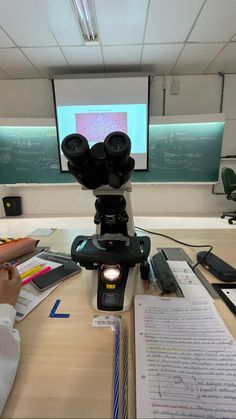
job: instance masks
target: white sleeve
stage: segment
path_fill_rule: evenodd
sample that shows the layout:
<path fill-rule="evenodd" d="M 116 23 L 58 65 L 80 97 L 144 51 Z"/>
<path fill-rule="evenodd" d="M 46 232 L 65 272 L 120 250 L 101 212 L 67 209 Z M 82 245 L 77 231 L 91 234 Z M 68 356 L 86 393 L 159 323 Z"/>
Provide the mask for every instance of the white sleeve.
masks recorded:
<path fill-rule="evenodd" d="M 15 377 L 19 361 L 20 353 L 20 339 L 19 334 L 17 330 L 13 328 L 16 312 L 12 305 L 6 304 L 0 304 L 0 417 L 9 394 Z"/>

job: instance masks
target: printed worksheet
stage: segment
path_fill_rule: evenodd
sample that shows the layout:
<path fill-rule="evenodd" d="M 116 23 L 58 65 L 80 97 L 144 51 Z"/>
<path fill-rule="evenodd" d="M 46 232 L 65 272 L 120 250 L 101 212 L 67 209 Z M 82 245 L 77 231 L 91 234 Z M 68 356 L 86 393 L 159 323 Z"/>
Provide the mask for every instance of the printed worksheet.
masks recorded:
<path fill-rule="evenodd" d="M 170 267 L 181 290 L 185 298 L 189 298 L 208 299 L 212 301 L 212 298 L 193 270 L 190 267 L 187 261 L 168 261 L 167 262 Z"/>
<path fill-rule="evenodd" d="M 235 418 L 236 406 L 236 345 L 234 340 L 215 309 L 214 304 L 208 300 L 169 298 L 146 296 L 135 296 L 135 344 L 136 366 L 136 400 L 137 418 L 159 418 L 164 419 L 205 418 L 218 419 Z"/>

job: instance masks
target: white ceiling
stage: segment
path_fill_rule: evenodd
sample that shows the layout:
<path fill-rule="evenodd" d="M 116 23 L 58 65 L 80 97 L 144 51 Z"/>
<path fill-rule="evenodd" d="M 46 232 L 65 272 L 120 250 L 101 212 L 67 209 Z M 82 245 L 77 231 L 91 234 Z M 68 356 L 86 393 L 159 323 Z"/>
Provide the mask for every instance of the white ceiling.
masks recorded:
<path fill-rule="evenodd" d="M 236 0 L 94 0 L 99 33 L 99 45 L 85 46 L 73 10 L 71 0 L 0 0 L 0 79 L 32 78 L 49 77 L 60 74 L 95 72 L 133 71 L 151 72 L 157 74 L 199 74 L 236 73 Z"/>

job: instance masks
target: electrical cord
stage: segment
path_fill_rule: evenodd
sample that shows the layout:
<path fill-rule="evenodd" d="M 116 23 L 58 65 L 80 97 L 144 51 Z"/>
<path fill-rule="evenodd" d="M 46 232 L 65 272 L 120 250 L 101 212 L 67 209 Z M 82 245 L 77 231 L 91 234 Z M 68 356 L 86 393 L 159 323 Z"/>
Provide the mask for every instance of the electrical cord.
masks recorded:
<path fill-rule="evenodd" d="M 186 243 L 165 234 L 161 233 L 153 232 L 146 229 L 142 228 L 138 226 L 135 226 L 135 229 L 138 229 L 147 233 L 164 237 L 165 238 L 169 239 L 183 245 L 191 247 L 196 247 L 200 248 L 204 247 L 209 247 L 209 249 L 206 253 L 203 258 L 202 258 L 195 264 L 191 267 L 193 271 L 202 261 L 203 261 L 212 250 L 213 248 L 213 246 L 208 244 L 204 245 L 198 245 Z"/>

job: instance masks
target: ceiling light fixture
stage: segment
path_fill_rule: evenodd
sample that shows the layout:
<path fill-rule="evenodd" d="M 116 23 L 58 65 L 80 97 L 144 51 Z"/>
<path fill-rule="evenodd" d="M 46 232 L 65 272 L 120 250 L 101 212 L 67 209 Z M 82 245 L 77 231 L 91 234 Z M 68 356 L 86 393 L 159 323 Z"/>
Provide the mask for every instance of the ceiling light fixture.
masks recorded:
<path fill-rule="evenodd" d="M 93 5 L 91 1 L 92 0 L 72 0 L 72 2 L 75 12 L 77 18 L 81 29 L 85 44 L 94 44 L 94 42 L 98 42 L 98 33 L 96 23 L 95 13 Z"/>

